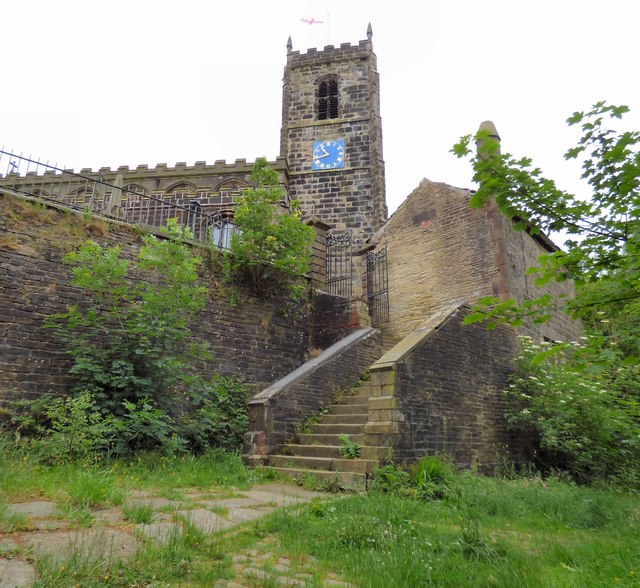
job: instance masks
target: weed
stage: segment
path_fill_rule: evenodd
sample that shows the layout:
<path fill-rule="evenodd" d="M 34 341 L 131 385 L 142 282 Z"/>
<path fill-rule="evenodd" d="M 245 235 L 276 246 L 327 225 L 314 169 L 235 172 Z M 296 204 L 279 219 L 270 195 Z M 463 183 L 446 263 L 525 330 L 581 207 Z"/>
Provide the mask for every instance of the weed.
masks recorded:
<path fill-rule="evenodd" d="M 342 444 L 340 448 L 340 454 L 344 457 L 350 459 L 356 459 L 360 457 L 362 448 L 361 444 L 358 443 L 351 440 L 348 435 L 344 434 L 339 436 L 339 438 Z"/>
<path fill-rule="evenodd" d="M 85 470 L 81 469 L 75 472 L 70 482 L 67 492 L 71 504 L 76 506 L 93 507 L 100 506 L 106 503 L 120 503 L 122 500 L 122 491 L 117 488 L 115 480 L 109 472 L 103 470 L 93 469 Z"/>
<path fill-rule="evenodd" d="M 437 456 L 424 456 L 413 469 L 413 480 L 415 487 L 417 497 L 424 499 L 441 499 L 447 497 L 451 490 L 450 483 L 453 477 L 453 468 L 448 462 Z"/>
<path fill-rule="evenodd" d="M 125 504 L 122 509 L 124 515 L 127 520 L 135 524 L 150 524 L 155 519 L 155 511 L 153 506 L 149 504 Z"/>

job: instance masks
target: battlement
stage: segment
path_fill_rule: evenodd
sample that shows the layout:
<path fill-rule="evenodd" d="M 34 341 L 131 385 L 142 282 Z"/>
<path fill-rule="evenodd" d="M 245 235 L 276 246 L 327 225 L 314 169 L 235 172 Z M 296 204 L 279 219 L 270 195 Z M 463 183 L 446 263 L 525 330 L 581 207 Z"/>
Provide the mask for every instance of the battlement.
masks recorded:
<path fill-rule="evenodd" d="M 343 43 L 338 47 L 331 45 L 327 45 L 323 49 L 311 48 L 305 52 L 289 50 L 287 56 L 287 66 L 297 66 L 328 62 L 334 62 L 347 59 L 352 59 L 373 56 L 373 49 L 371 40 L 361 40 L 357 44 Z"/>
<path fill-rule="evenodd" d="M 183 176 L 220 175 L 240 175 L 244 176 L 251 173 L 255 162 L 242 158 L 228 164 L 226 160 L 217 160 L 212 164 L 208 164 L 204 161 L 198 161 L 193 165 L 189 165 L 185 162 L 178 162 L 171 168 L 165 163 L 160 163 L 151 169 L 146 163 L 133 168 L 126 166 L 121 166 L 115 169 L 108 167 L 102 167 L 95 171 L 91 168 L 82 168 L 78 173 L 71 169 L 48 170 L 42 173 L 38 171 L 30 171 L 25 174 L 15 173 L 9 173 L 4 176 L 0 175 L 0 178 L 15 180 L 22 178 L 31 178 L 40 177 L 51 178 L 65 174 L 75 174 L 97 180 L 99 176 L 110 177 L 120 174 L 127 178 L 140 177 L 144 178 L 155 177 L 163 177 L 177 175 Z M 268 162 L 273 169 L 288 176 L 288 165 L 285 157 L 278 157 L 273 161 Z"/>

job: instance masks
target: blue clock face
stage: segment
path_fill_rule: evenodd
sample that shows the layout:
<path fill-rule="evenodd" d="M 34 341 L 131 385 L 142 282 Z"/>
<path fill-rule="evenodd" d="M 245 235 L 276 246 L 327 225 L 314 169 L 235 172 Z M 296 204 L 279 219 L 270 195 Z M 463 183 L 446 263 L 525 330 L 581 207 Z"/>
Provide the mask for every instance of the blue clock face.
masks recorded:
<path fill-rule="evenodd" d="M 313 148 L 312 170 L 328 170 L 345 167 L 345 144 L 344 139 L 337 139 L 335 140 L 314 141 Z"/>

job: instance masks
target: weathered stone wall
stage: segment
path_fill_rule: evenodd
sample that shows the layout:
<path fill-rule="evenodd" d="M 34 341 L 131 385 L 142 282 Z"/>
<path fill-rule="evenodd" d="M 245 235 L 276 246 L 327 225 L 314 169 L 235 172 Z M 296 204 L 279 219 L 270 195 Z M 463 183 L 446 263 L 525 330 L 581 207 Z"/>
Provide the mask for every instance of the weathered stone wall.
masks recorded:
<path fill-rule="evenodd" d="M 483 209 L 472 208 L 469 203 L 471 192 L 444 184 L 431 182 L 424 179 L 374 238 L 377 248 L 388 246 L 390 322 L 381 326 L 384 333 L 386 347 L 397 342 L 417 327 L 434 312 L 452 302 L 475 302 L 484 296 L 497 296 L 521 301 L 548 292 L 556 296 L 562 294 L 573 296 L 573 282 L 553 283 L 542 288 L 533 285 L 534 277 L 526 274 L 527 268 L 536 265 L 538 256 L 555 248 L 544 236 L 533 237 L 524 231 L 514 231 L 511 222 L 500 215 L 494 202 Z M 580 324 L 558 311 L 551 322 L 538 326 L 528 326 L 519 331 L 540 340 L 544 337 L 554 340 L 570 340 L 579 337 Z"/>
<path fill-rule="evenodd" d="M 371 367 L 371 383 L 374 393 L 369 403 L 369 422 L 367 426 L 367 445 L 392 445 L 394 458 L 399 461 L 413 461 L 426 454 L 445 452 L 458 464 L 466 466 L 475 465 L 489 471 L 499 455 L 504 455 L 512 441 L 506 429 L 503 394 L 517 342 L 513 331 L 503 326 L 491 331 L 478 324 L 465 326 L 461 323 L 470 311 L 468 307 L 449 306 L 437 313 L 420 328 L 387 353 Z"/>
<path fill-rule="evenodd" d="M 283 117 L 281 135 L 281 155 L 288 157 L 291 194 L 301 200 L 304 210 L 309 214 L 316 215 L 339 230 L 352 228 L 359 242 L 369 237 L 387 218 L 379 95 L 380 91 L 376 60 L 371 41 L 367 40 L 353 46 L 346 42 L 339 47 L 327 46 L 321 51 L 310 49 L 305 53 L 290 51 L 287 57 L 283 89 Z M 344 138 L 346 157 L 344 168 L 330 171 L 311 171 L 313 141 Z M 327 75 L 336 75 L 339 81 L 339 106 L 338 119 L 318 120 L 316 110 L 316 80 Z"/>
<path fill-rule="evenodd" d="M 527 274 L 527 268 L 539 266 L 538 257 L 555 249 L 552 243 L 542 236 L 531 236 L 525 231 L 515 231 L 510 223 L 505 220 L 507 238 L 505 240 L 505 257 L 509 265 L 509 273 L 510 295 L 520 303 L 547 293 L 551 294 L 554 298 L 562 304 L 563 297 L 572 299 L 575 294 L 573 281 L 557 282 L 553 281 L 543 287 L 534 284 L 536 275 Z M 539 325 L 527 324 L 517 331 L 522 334 L 526 334 L 537 340 L 565 341 L 570 340 L 578 340 L 581 333 L 581 322 L 572 319 L 565 313 L 555 309 L 552 319 L 545 323 Z"/>
<path fill-rule="evenodd" d="M 245 436 L 244 453 L 245 460 L 250 463 L 264 462 L 266 457 L 289 438 L 293 437 L 297 426 L 302 424 L 307 417 L 316 413 L 330 404 L 335 393 L 350 388 L 355 385 L 365 370 L 379 357 L 381 339 L 379 331 L 371 328 L 366 328 L 354 332 L 296 370 L 255 396 L 249 403 L 249 430 Z"/>
<path fill-rule="evenodd" d="M 417 328 L 434 312 L 453 301 L 474 301 L 482 297 L 498 293 L 500 276 L 495 260 L 499 249 L 492 237 L 492 225 L 485 212 L 469 206 L 470 191 L 424 179 L 375 237 L 378 247 L 388 245 L 390 321 L 381 326 L 385 336 L 385 344 L 397 342 Z"/>
<path fill-rule="evenodd" d="M 134 259 L 140 245 L 140 239 L 129 228 L 86 219 L 81 215 L 51 209 L 42 209 L 15 198 L 0 195 L 0 404 L 16 398 L 34 398 L 48 391 L 58 394 L 67 392 L 74 382 L 67 376 L 71 361 L 61 347 L 60 340 L 52 330 L 43 328 L 43 320 L 51 314 L 63 311 L 70 305 L 79 302 L 82 296 L 79 290 L 71 285 L 71 269 L 60 262 L 63 255 L 89 238 L 108 244 L 120 244 L 125 258 Z M 327 322 L 320 315 L 311 319 L 309 305 L 302 305 L 295 311 L 284 311 L 281 300 L 266 301 L 257 299 L 242 291 L 238 291 L 239 304 L 230 304 L 229 296 L 212 287 L 206 310 L 194 321 L 193 328 L 197 337 L 208 342 L 214 354 L 213 360 L 201 366 L 205 374 L 237 375 L 260 390 L 302 364 L 309 345 L 311 321 L 319 325 Z M 331 302 L 327 300 L 318 313 L 331 310 Z M 205 272 L 203 279 L 216 281 L 215 274 Z"/>

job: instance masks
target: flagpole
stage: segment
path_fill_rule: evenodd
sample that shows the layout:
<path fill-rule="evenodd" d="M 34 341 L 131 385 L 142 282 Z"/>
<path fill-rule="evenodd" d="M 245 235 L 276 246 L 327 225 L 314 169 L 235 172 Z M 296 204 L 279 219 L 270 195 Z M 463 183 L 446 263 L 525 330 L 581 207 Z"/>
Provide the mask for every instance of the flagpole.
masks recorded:
<path fill-rule="evenodd" d="M 327 45 L 329 45 L 331 44 L 330 39 L 330 15 L 328 12 L 326 17 L 327 21 Z"/>

